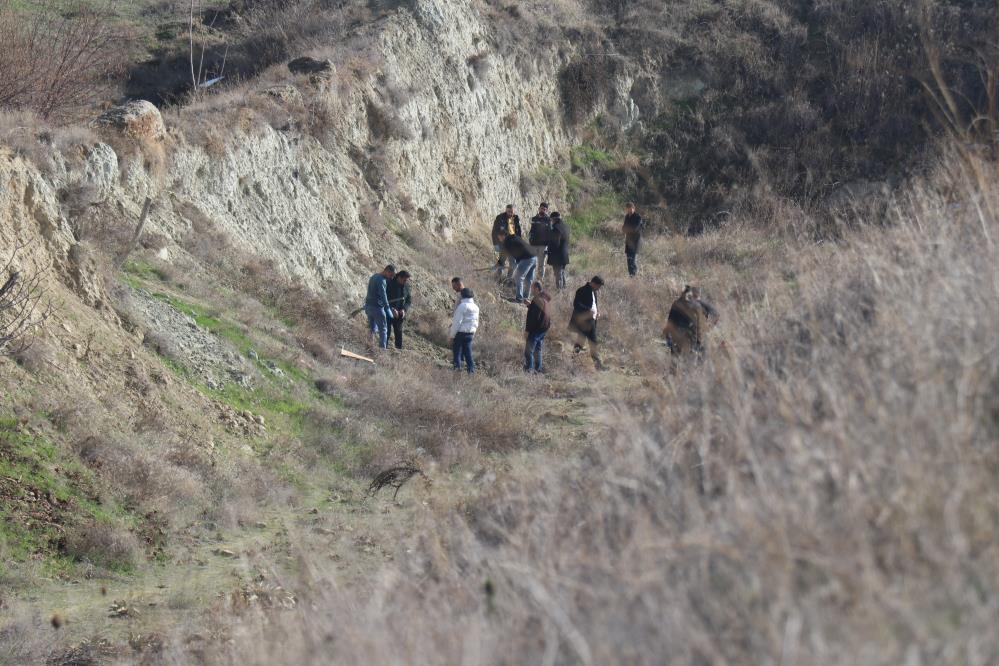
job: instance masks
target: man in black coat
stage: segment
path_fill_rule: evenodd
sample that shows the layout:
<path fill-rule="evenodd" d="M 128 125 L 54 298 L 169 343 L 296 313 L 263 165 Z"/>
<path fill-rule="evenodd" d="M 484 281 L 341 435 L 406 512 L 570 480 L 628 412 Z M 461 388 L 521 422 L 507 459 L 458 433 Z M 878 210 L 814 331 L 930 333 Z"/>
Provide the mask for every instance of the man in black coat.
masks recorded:
<path fill-rule="evenodd" d="M 551 214 L 552 226 L 549 241 L 547 263 L 552 266 L 555 272 L 556 289 L 561 290 L 566 287 L 566 267 L 569 263 L 570 257 L 570 230 L 558 211 Z"/>
<path fill-rule="evenodd" d="M 550 327 L 551 322 L 548 307 L 550 296 L 543 290 L 540 282 L 533 282 L 532 287 L 532 299 L 529 305 L 525 325 L 525 337 L 526 343 L 524 355 L 525 359 L 524 371 L 528 372 L 543 373 L 542 355 L 544 339 Z"/>
<path fill-rule="evenodd" d="M 570 319 L 569 328 L 578 336 L 578 340 L 574 347 L 574 354 L 581 352 L 588 341 L 589 345 L 590 355 L 597 369 L 606 369 L 598 354 L 597 323 L 599 316 L 597 301 L 597 294 L 604 284 L 604 280 L 599 276 L 594 276 L 588 283 L 577 290 L 573 302 L 573 312 Z"/>
<path fill-rule="evenodd" d="M 408 281 L 411 275 L 404 270 L 397 273 L 394 278 L 387 283 L 386 288 L 389 305 L 393 315 L 388 333 L 390 341 L 394 336 L 396 349 L 403 349 L 403 324 L 412 303 L 411 290 Z"/>
<path fill-rule="evenodd" d="M 506 257 L 502 249 L 502 242 L 499 238 L 499 232 L 505 230 L 508 235 L 522 237 L 522 230 L 519 216 L 515 214 L 515 209 L 512 204 L 508 204 L 503 212 L 498 215 L 494 220 L 491 235 L 491 239 L 497 254 L 497 261 L 495 270 L 498 281 L 502 278 L 502 271 Z M 514 267 L 512 263 L 508 267 L 507 274 L 507 278 L 511 278 Z"/>
<path fill-rule="evenodd" d="M 626 205 L 626 215 L 622 227 L 622 231 L 625 236 L 625 250 L 627 261 L 628 272 L 631 277 L 635 277 L 638 271 L 637 258 L 641 243 L 645 223 L 641 216 L 636 212 L 636 205 L 629 201 Z"/>
<path fill-rule="evenodd" d="M 538 214 L 532 218 L 528 236 L 528 240 L 537 260 L 540 281 L 544 279 L 545 271 L 545 256 L 547 252 L 548 244 L 551 228 L 551 219 L 548 213 L 549 205 L 543 201 L 539 206 Z"/>

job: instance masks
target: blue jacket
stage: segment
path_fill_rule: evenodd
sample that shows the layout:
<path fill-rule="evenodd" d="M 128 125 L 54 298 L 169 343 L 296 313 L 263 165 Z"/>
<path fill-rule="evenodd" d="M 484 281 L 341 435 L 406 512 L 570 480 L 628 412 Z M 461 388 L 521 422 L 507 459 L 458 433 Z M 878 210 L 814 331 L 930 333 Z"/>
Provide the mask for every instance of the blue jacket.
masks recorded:
<path fill-rule="evenodd" d="M 365 304 L 365 308 L 376 308 L 384 311 L 387 319 L 391 319 L 392 315 L 387 294 L 387 278 L 380 273 L 376 273 L 369 279 Z"/>

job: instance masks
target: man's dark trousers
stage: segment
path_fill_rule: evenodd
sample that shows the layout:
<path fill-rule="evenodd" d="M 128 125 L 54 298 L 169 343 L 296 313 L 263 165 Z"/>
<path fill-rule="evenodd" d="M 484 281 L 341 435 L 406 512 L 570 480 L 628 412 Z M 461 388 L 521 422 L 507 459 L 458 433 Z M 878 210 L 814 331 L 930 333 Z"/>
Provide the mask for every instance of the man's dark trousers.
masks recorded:
<path fill-rule="evenodd" d="M 396 317 L 390 321 L 390 329 L 388 335 L 390 339 L 394 337 L 395 342 L 395 346 L 398 350 L 403 348 L 403 327 L 404 319 Z"/>

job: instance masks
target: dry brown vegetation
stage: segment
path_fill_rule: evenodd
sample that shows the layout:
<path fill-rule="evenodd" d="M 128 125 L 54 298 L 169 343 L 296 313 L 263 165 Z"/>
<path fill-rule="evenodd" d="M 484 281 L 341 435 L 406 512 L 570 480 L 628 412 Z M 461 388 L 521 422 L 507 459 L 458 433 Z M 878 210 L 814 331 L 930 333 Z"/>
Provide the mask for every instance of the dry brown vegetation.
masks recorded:
<path fill-rule="evenodd" d="M 999 178 L 984 139 L 997 127 L 991 46 L 976 41 L 992 4 L 931 2 L 927 14 L 912 14 L 902 2 L 674 2 L 601 2 L 560 2 L 481 3 L 495 22 L 497 42 L 527 37 L 571 41 L 585 52 L 637 45 L 635 57 L 691 66 L 665 75 L 708 83 L 708 91 L 673 100 L 633 136 L 615 135 L 597 114 L 622 63 L 611 55 L 568 61 L 560 79 L 567 117 L 582 137 L 614 155 L 584 166 L 580 208 L 611 187 L 694 219 L 735 202 L 704 235 L 649 238 L 639 280 L 626 280 L 616 220 L 600 220 L 576 241 L 570 288 L 597 272 L 607 277 L 601 329 L 609 372 L 599 373 L 564 349 L 571 291 L 555 295 L 544 378 L 521 373 L 523 309 L 506 303 L 482 269 L 492 258 L 478 242 L 444 245 L 422 232 L 400 231 L 419 290 L 406 353 L 381 355 L 375 369 L 341 360 L 338 342 L 363 339 L 363 324 L 332 307 L 340 294 L 317 296 L 282 277 L 276 267 L 241 251 L 197 209 L 177 211 L 192 225 L 172 266 L 154 259 L 162 239 L 147 238 L 125 285 L 109 271 L 104 284 L 115 313 L 70 306 L 35 347 L 1 360 L 0 435 L 54 443 L 55 457 L 32 461 L 31 472 L 87 492 L 69 500 L 31 489 L 31 499 L 61 507 L 50 541 L 22 545 L 0 531 L 0 595 L 39 588 L 41 601 L 0 627 L 0 663 L 79 663 L 84 657 L 142 663 L 684 663 L 990 664 L 999 659 L 991 629 L 999 576 L 995 547 L 999 366 L 994 355 Z M 274 64 L 306 48 L 338 63 L 336 92 L 377 70 L 366 28 L 397 3 L 248 3 L 245 43 L 233 50 L 232 70 L 282 81 Z M 240 85 L 194 100 L 174 115 L 185 139 L 222 154 L 231 132 L 250 135 L 265 123 L 325 135 L 342 99 L 285 102 Z M 136 284 L 188 310 L 251 364 L 253 388 L 213 389 L 191 374 L 176 340 L 156 328 L 140 331 L 120 296 Z M 50 579 L 114 581 L 148 595 L 150 560 L 206 589 L 207 601 L 179 583 L 158 623 L 108 625 L 103 599 L 75 611 L 84 628 L 47 634 Z M 723 313 L 706 360 L 676 363 L 655 343 L 671 299 L 685 283 L 698 284 Z M 464 275 L 484 309 L 474 378 L 450 372 L 445 344 L 452 274 Z M 43 161 L 53 148 L 93 139 L 86 132 L 54 133 L 29 112 L 2 113 L 0 138 Z M 372 474 L 413 458 L 434 478 L 433 491 L 402 491 L 402 506 L 359 499 Z M 122 243 L 97 213 L 73 215 L 74 232 L 100 271 Z M 410 94 L 386 82 L 384 98 L 366 109 L 380 142 L 411 138 L 392 113 Z M 930 116 L 951 135 L 942 163 L 893 190 L 925 144 Z M 817 205 L 845 177 L 890 180 L 833 211 Z M 399 189 L 388 160 L 356 156 L 373 188 Z M 564 173 L 525 176 L 522 189 L 570 190 Z M 70 212 L 90 209 L 90 193 L 67 188 L 61 201 Z M 390 222 L 370 204 L 364 219 L 375 231 L 391 233 Z M 489 59 L 476 55 L 467 65 L 484 78 Z M 514 55 L 526 71 L 537 66 L 527 49 Z M 926 26 L 933 26 L 939 50 L 927 50 Z M 213 579 L 207 556 L 227 558 Z M 250 542 L 236 554 L 227 539 Z"/>
<path fill-rule="evenodd" d="M 989 350 L 997 320 L 995 217 L 980 217 L 973 201 L 998 201 L 999 189 L 980 190 L 958 161 L 908 189 L 890 206 L 891 228 L 859 230 L 836 244 L 773 243 L 748 231 L 724 230 L 696 239 L 657 244 L 646 260 L 676 259 L 669 278 L 704 282 L 725 315 L 707 359 L 666 374 L 663 361 L 638 333 L 615 321 L 613 332 L 641 361 L 642 379 L 586 380 L 598 390 L 588 408 L 600 411 L 596 439 L 556 444 L 559 454 L 520 467 L 468 506 L 425 513 L 399 564 L 384 566 L 366 600 L 337 584 L 318 564 L 301 583 L 310 601 L 294 611 L 245 615 L 229 629 L 233 642 L 208 654 L 219 663 L 326 663 L 329 659 L 385 663 L 663 663 L 742 663 L 989 664 L 999 656 L 990 628 L 995 612 L 996 450 L 998 363 Z M 665 310 L 651 302 L 646 318 Z"/>
<path fill-rule="evenodd" d="M 55 116 L 74 117 L 88 106 L 96 104 L 117 75 L 124 70 L 127 55 L 120 46 L 129 37 L 115 20 L 116 11 L 113 5 L 96 6 L 86 3 L 69 4 L 46 2 L 23 5 L 5 0 L 0 5 L 0 108 L 29 109 L 46 118 Z"/>

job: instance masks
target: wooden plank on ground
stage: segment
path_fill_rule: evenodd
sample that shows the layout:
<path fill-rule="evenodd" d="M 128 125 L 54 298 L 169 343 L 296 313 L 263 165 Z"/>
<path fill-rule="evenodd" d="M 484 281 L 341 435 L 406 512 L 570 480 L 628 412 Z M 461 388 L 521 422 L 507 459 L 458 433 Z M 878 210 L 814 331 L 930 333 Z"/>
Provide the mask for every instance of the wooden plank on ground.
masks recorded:
<path fill-rule="evenodd" d="M 356 360 L 365 361 L 374 364 L 375 362 L 373 359 L 363 356 L 354 353 L 349 351 L 342 347 L 341 350 L 341 356 L 349 358 Z"/>

